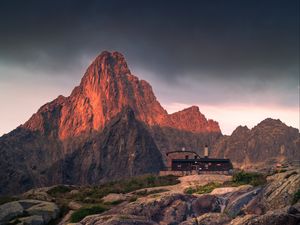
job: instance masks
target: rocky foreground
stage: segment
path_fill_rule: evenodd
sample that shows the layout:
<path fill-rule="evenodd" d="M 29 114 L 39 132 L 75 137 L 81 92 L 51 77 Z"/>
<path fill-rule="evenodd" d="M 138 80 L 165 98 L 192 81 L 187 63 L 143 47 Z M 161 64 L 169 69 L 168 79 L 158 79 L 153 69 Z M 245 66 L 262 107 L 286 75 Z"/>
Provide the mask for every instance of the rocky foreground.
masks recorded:
<path fill-rule="evenodd" d="M 210 225 L 229 224 L 233 225 L 276 224 L 295 225 L 300 223 L 300 203 L 299 199 L 300 177 L 300 169 L 293 169 L 286 171 L 280 171 L 275 174 L 267 176 L 267 184 L 255 186 L 250 185 L 230 186 L 226 185 L 216 188 L 209 193 L 201 194 L 187 194 L 187 188 L 195 188 L 209 183 L 213 181 L 220 183 L 226 183 L 230 182 L 230 176 L 218 175 L 201 175 L 181 177 L 179 184 L 138 190 L 124 194 L 109 194 L 105 196 L 100 200 L 101 204 L 105 204 L 110 205 L 109 209 L 101 213 L 87 216 L 75 224 L 80 225 L 139 225 L 137 224 L 146 225 L 197 225 L 201 224 Z M 70 224 L 72 212 L 73 213 L 91 205 L 95 207 L 98 203 L 91 204 L 93 199 L 85 199 L 81 202 L 75 199 L 70 199 L 66 196 L 78 196 L 83 189 L 78 187 L 74 187 L 62 195 L 66 198 L 58 198 L 54 195 L 49 194 L 49 188 L 34 189 L 22 195 L 21 200 L 13 201 L 0 205 L 0 224 L 28 224 L 33 225 L 53 223 L 54 224 Z M 68 205 L 68 213 L 65 208 L 61 207 L 62 202 Z M 89 204 L 84 203 L 88 200 Z"/>

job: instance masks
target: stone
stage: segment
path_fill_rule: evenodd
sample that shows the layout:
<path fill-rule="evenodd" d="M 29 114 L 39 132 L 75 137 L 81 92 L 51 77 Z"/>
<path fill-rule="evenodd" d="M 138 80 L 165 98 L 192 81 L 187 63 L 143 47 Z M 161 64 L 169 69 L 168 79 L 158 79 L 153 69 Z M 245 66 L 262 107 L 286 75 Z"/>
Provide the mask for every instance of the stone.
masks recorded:
<path fill-rule="evenodd" d="M 241 214 L 246 207 L 249 202 L 258 196 L 258 195 L 262 190 L 262 188 L 258 187 L 237 197 L 237 198 L 232 201 L 229 202 L 225 210 L 227 214 L 231 217 L 235 217 Z"/>
<path fill-rule="evenodd" d="M 188 220 L 181 223 L 179 224 L 182 225 L 203 225 L 223 225 L 228 224 L 229 221 L 230 223 L 230 219 L 226 214 L 220 213 L 208 213 L 201 215 L 201 216 L 189 219 Z"/>
<path fill-rule="evenodd" d="M 193 211 L 193 215 L 196 216 L 211 212 L 221 212 L 221 208 L 219 204 L 219 198 L 216 196 L 208 194 L 205 194 L 198 197 L 198 198 L 192 201 L 191 206 L 191 210 Z"/>
<path fill-rule="evenodd" d="M 81 221 L 78 225 L 91 225 L 89 224 L 98 225 L 158 225 L 158 224 L 145 218 L 140 216 L 128 215 L 119 214 L 115 214 L 113 215 L 106 215 L 100 216 L 102 215 L 96 215 L 88 216 Z"/>
<path fill-rule="evenodd" d="M 40 201 L 39 203 L 32 206 L 26 209 L 26 212 L 30 215 L 35 215 L 42 216 L 45 223 L 47 223 L 52 220 L 57 218 L 59 215 L 59 209 L 55 203 L 48 202 L 44 202 Z"/>
<path fill-rule="evenodd" d="M 126 196 L 123 194 L 109 193 L 111 194 L 109 194 L 102 198 L 103 202 L 106 203 L 111 203 L 120 201 L 124 201 L 126 200 Z"/>
<path fill-rule="evenodd" d="M 77 210 L 81 208 L 83 206 L 77 202 L 73 201 L 72 201 L 68 203 L 68 208 L 72 210 Z"/>
<path fill-rule="evenodd" d="M 37 189 L 32 189 L 22 194 L 23 197 L 27 199 L 34 199 L 44 201 L 50 201 L 48 202 L 54 201 L 54 198 L 50 196 L 47 192 L 49 188 L 35 188 Z"/>
<path fill-rule="evenodd" d="M 289 207 L 285 207 L 285 208 L 269 211 L 265 214 L 260 216 L 249 215 L 245 218 L 241 217 L 239 217 L 231 221 L 230 225 L 270 225 L 268 224 L 277 225 L 283 225 L 281 224 L 288 225 L 296 225 L 300 224 L 300 214 L 289 214 L 288 211 Z"/>
<path fill-rule="evenodd" d="M 252 188 L 252 186 L 250 185 L 241 185 L 243 186 L 233 187 L 226 187 L 216 188 L 209 194 L 214 195 L 222 195 L 234 192 L 238 192 L 248 190 Z"/>
<path fill-rule="evenodd" d="M 5 223 L 3 222 L 9 221 L 14 218 L 18 216 L 21 216 L 24 212 L 24 210 L 21 204 L 17 201 L 13 201 L 13 202 L 6 203 L 2 205 L 0 205 L 0 224 Z"/>
<path fill-rule="evenodd" d="M 26 225 L 44 225 L 45 223 L 43 217 L 38 215 L 35 215 L 31 216 L 19 218 L 17 219 Z"/>
<path fill-rule="evenodd" d="M 265 189 L 264 190 L 264 200 L 265 198 L 264 204 L 267 209 L 267 210 L 271 210 L 285 207 L 291 204 L 294 194 L 294 193 L 300 189 L 300 169 L 295 169 L 297 170 L 291 170 L 284 172 L 275 174 L 275 175 L 268 177 L 268 183 Z"/>

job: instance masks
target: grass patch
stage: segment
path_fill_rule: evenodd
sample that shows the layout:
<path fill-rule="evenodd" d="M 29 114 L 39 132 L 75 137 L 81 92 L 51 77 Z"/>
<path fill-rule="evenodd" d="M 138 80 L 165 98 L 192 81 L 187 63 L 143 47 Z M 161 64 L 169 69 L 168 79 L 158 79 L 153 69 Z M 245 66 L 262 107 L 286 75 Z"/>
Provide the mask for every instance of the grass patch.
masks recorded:
<path fill-rule="evenodd" d="M 215 188 L 226 187 L 236 187 L 242 185 L 249 184 L 253 186 L 258 186 L 266 184 L 267 181 L 265 176 L 264 175 L 260 173 L 250 172 L 239 171 L 239 172 L 234 173 L 231 181 L 227 181 L 222 184 L 220 183 L 212 182 L 202 186 L 191 187 L 187 188 L 184 192 L 188 194 L 195 194 L 193 193 L 199 194 L 203 194 L 212 192 Z"/>
<path fill-rule="evenodd" d="M 134 202 L 139 198 L 136 196 L 132 196 L 129 200 L 129 202 Z"/>
<path fill-rule="evenodd" d="M 212 182 L 205 185 L 201 186 L 196 186 L 195 188 L 191 188 L 191 187 L 186 189 L 185 192 L 187 194 L 202 194 L 211 193 L 214 189 L 222 186 L 222 184 L 214 182 Z"/>
<path fill-rule="evenodd" d="M 72 223 L 76 223 L 80 221 L 85 217 L 89 215 L 98 214 L 103 212 L 107 210 L 108 209 L 102 206 L 91 206 L 93 207 L 86 208 L 82 208 L 76 211 L 71 215 L 70 222 Z"/>
<path fill-rule="evenodd" d="M 247 172 L 241 171 L 233 174 L 232 183 L 236 184 L 237 185 L 242 185 L 249 184 L 253 186 L 257 186 L 264 185 L 267 181 L 266 182 L 266 178 L 263 174 L 254 172 Z"/>
<path fill-rule="evenodd" d="M 297 203 L 300 199 L 300 189 L 297 190 L 299 191 L 296 191 L 294 195 L 292 200 L 292 204 L 293 204 Z"/>
<path fill-rule="evenodd" d="M 125 201 L 126 200 L 117 200 L 115 201 L 110 202 L 106 202 L 103 204 L 110 206 L 114 206 L 119 204 Z"/>
<path fill-rule="evenodd" d="M 55 197 L 61 194 L 64 194 L 71 191 L 72 189 L 70 187 L 62 185 L 57 185 L 59 186 L 56 186 L 48 190 L 47 193 L 52 196 Z"/>
<path fill-rule="evenodd" d="M 147 175 L 132 178 L 113 182 L 109 182 L 99 186 L 95 186 L 88 189 L 82 190 L 77 194 L 72 197 L 77 201 L 93 203 L 99 202 L 101 198 L 111 193 L 128 193 L 136 190 L 145 188 L 162 186 L 173 185 L 179 183 L 178 177 L 174 176 L 161 176 Z"/>
<path fill-rule="evenodd" d="M 133 193 L 139 196 L 147 196 L 152 194 L 163 193 L 161 192 L 166 192 L 169 190 L 165 189 L 156 189 L 148 191 L 147 189 L 143 190 L 135 192 Z"/>

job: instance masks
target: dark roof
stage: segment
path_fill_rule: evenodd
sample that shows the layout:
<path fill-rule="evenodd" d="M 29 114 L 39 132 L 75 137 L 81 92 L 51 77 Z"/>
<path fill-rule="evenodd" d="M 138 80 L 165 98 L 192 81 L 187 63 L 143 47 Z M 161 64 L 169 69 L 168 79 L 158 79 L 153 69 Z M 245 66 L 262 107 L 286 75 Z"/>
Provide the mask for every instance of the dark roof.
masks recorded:
<path fill-rule="evenodd" d="M 197 155 L 200 159 L 200 157 L 196 152 L 192 151 L 169 151 L 171 152 L 167 152 L 166 154 L 168 157 L 169 154 L 178 153 L 184 153 L 182 154 L 187 153 L 191 153 Z"/>
<path fill-rule="evenodd" d="M 197 159 L 174 159 L 171 161 L 178 162 L 196 162 L 194 161 L 201 162 L 224 162 L 229 163 L 230 161 L 230 159 L 226 159 L 210 158 L 199 158 Z"/>

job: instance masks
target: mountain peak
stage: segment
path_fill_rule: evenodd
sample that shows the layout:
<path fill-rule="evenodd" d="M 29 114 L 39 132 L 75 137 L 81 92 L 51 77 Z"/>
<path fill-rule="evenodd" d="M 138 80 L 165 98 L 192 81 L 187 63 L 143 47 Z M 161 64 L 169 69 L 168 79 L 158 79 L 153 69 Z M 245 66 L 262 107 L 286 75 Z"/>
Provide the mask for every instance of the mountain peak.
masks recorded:
<path fill-rule="evenodd" d="M 165 120 L 163 125 L 167 127 L 173 127 L 178 129 L 192 132 L 197 133 L 221 133 L 220 127 L 219 126 L 217 122 L 212 120 L 207 120 L 205 116 L 201 113 L 198 106 L 192 106 L 187 108 L 169 115 Z"/>
<path fill-rule="evenodd" d="M 124 56 L 121 53 L 117 52 L 112 52 L 104 51 L 99 55 L 98 55 L 89 67 L 86 74 L 90 76 L 96 76 L 102 74 L 100 73 L 105 73 L 106 75 L 117 76 L 119 76 L 131 74 Z"/>
<path fill-rule="evenodd" d="M 70 96 L 65 98 L 61 97 L 46 105 L 39 110 L 25 125 L 25 127 L 34 130 L 38 130 L 44 133 L 50 132 L 52 134 L 58 136 L 60 140 L 64 140 L 94 131 L 100 131 L 105 127 L 107 123 L 126 107 L 130 107 L 133 111 L 136 119 L 141 121 L 150 126 L 159 125 L 176 128 L 176 129 L 199 133 L 221 133 L 218 123 L 211 120 L 207 120 L 200 111 L 198 106 L 192 106 L 179 112 L 169 115 L 157 100 L 149 83 L 139 79 L 135 76 L 131 74 L 124 57 L 121 53 L 104 51 L 98 55 L 88 68 L 81 81 L 80 85 L 74 89 Z"/>

